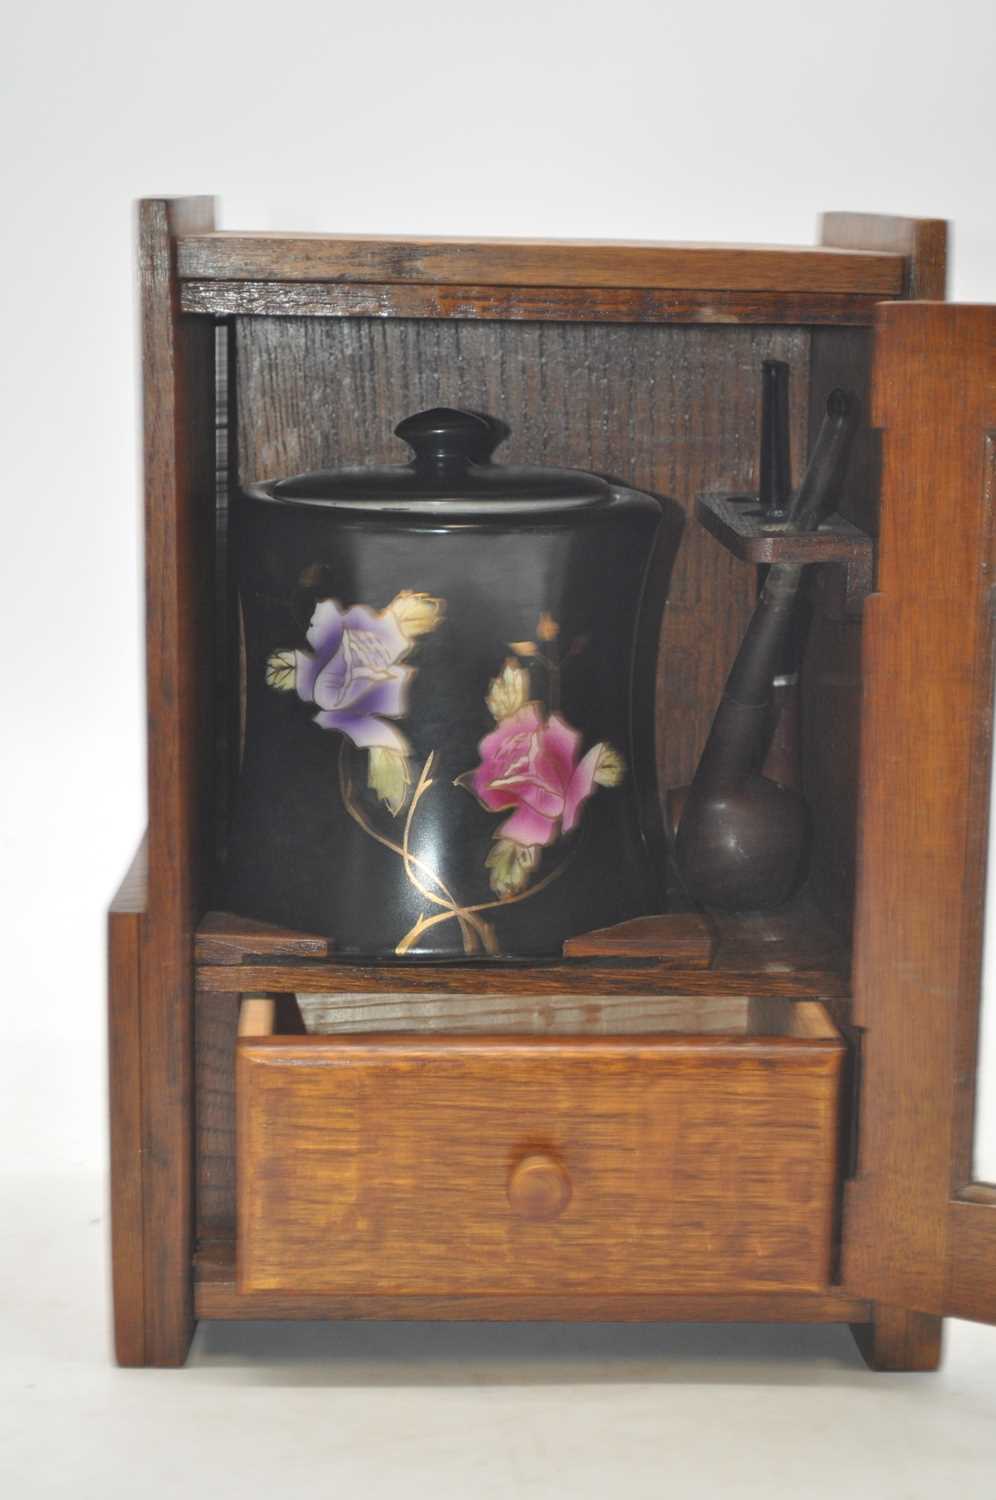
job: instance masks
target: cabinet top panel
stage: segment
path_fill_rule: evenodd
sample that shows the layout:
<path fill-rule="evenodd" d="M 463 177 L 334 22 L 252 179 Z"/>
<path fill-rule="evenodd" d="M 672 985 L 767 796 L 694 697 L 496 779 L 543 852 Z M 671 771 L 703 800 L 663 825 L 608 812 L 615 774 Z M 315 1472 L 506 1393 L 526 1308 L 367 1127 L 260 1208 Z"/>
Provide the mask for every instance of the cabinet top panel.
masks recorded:
<path fill-rule="evenodd" d="M 179 276 L 187 280 L 265 281 L 498 286 L 601 287 L 652 289 L 719 289 L 751 291 L 851 293 L 896 297 L 904 291 L 905 259 L 901 254 L 820 247 L 747 246 L 621 241 L 430 238 L 220 231 L 179 237 L 177 247 Z"/>

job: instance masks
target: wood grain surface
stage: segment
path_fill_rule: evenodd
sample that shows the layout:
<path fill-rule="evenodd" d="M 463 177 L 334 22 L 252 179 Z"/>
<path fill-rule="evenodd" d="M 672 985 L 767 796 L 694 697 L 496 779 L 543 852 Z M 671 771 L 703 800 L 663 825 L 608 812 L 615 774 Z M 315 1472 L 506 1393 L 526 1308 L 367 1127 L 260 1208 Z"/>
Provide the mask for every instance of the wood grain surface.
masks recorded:
<path fill-rule="evenodd" d="M 884 430 L 878 591 L 866 601 L 859 855 L 854 981 L 856 1023 L 864 1029 L 859 1176 L 848 1186 L 843 1261 L 846 1288 L 890 1306 L 938 1315 L 947 1311 L 948 1286 L 959 1285 L 959 1306 L 968 1293 L 961 1272 L 948 1264 L 958 1248 L 948 1203 L 970 1176 L 971 1101 L 978 1019 L 992 708 L 992 512 L 986 434 L 996 423 L 994 365 L 996 309 L 922 303 L 880 308 L 875 355 L 873 422 Z M 995 1236 L 990 1240 L 989 1277 L 996 1262 Z M 975 1275 L 987 1274 L 976 1254 Z"/>
<path fill-rule="evenodd" d="M 276 1291 L 240 1293 L 235 1285 L 235 1243 L 225 1240 L 204 1244 L 196 1259 L 196 1308 L 199 1319 L 268 1319 L 291 1320 L 328 1319 L 484 1321 L 683 1322 L 867 1323 L 871 1314 L 870 1304 L 845 1296 L 832 1287 L 817 1293 L 785 1289 L 748 1293 L 729 1291 L 718 1293 L 641 1294 L 553 1293 L 532 1295 L 394 1296 L 343 1296 Z"/>
<path fill-rule="evenodd" d="M 947 1280 L 944 1299 L 945 1312 L 951 1316 L 996 1324 L 996 1184 L 971 1184 L 948 1207 Z"/>
<path fill-rule="evenodd" d="M 914 219 L 894 216 L 832 212 L 822 215 L 819 238 L 821 245 L 846 250 L 856 250 L 898 254 L 904 258 L 905 266 L 902 293 L 906 298 L 922 300 L 944 300 L 946 293 L 946 271 L 948 228 L 946 221 L 938 219 Z"/>
<path fill-rule="evenodd" d="M 937 1369 L 941 1360 L 943 1325 L 941 1318 L 876 1302 L 871 1308 L 871 1318 L 865 1322 L 852 1322 L 852 1328 L 858 1348 L 870 1369 L 879 1372 L 908 1372 L 931 1373 Z"/>
<path fill-rule="evenodd" d="M 195 959 L 198 964 L 206 965 L 238 963 L 247 959 L 269 957 L 328 957 L 333 945 L 327 937 L 298 932 L 224 912 L 208 912 L 198 926 L 195 944 Z"/>
<path fill-rule="evenodd" d="M 823 1037 L 517 1038 L 403 1035 L 239 1041 L 236 1059 L 238 1274 L 240 1290 L 381 1295 L 532 1294 L 589 1290 L 596 1293 L 763 1291 L 779 1286 L 818 1290 L 828 1283 L 842 1044 L 827 1021 Z M 554 1220 L 527 1220 L 509 1209 L 507 1180 L 521 1158 L 538 1152 L 558 1160 L 573 1189 L 566 1209 Z"/>
<path fill-rule="evenodd" d="M 647 957 L 672 961 L 684 967 L 708 967 L 713 957 L 717 935 L 714 927 L 701 914 L 676 912 L 636 918 L 604 928 L 593 930 L 566 940 L 563 946 L 564 957 Z"/>
<path fill-rule="evenodd" d="M 214 219 L 211 199 L 144 200 L 139 213 L 140 310 L 142 335 L 148 741 L 148 899 L 141 952 L 142 1155 L 145 1276 L 144 1362 L 163 1366 L 183 1363 L 192 1332 L 193 1162 L 193 931 L 205 908 L 214 832 L 211 789 L 214 769 L 212 714 L 212 658 L 215 461 L 214 330 L 209 320 L 180 317 L 175 264 L 175 235 L 208 231 Z"/>
<path fill-rule="evenodd" d="M 145 1283 L 142 1148 L 141 947 L 147 900 L 147 848 L 144 840 L 114 898 L 108 916 L 108 1062 L 109 1132 L 111 1183 L 111 1253 L 115 1354 L 120 1365 L 133 1366 L 145 1363 Z"/>
<path fill-rule="evenodd" d="M 199 989 L 196 996 L 196 1058 L 195 1081 L 196 1159 L 196 1237 L 198 1243 L 233 1236 L 234 1230 L 235 1171 L 234 1060 L 240 1002 L 239 997 L 213 995 Z"/>
<path fill-rule="evenodd" d="M 733 291 L 726 289 L 666 290 L 606 287 L 505 287 L 331 282 L 187 280 L 181 284 L 181 307 L 185 312 L 215 316 L 449 319 L 547 322 L 810 325 L 871 325 L 875 305 L 886 293 L 763 291 Z"/>
<path fill-rule="evenodd" d="M 235 1047 L 239 1024 L 241 996 L 219 995 L 199 988 L 196 997 L 196 1053 L 194 1117 L 196 1124 L 195 1153 L 196 1237 L 198 1243 L 235 1238 L 235 1100 L 234 1077 Z M 276 997 L 275 1024 L 282 1035 L 303 1035 L 305 1029 L 296 1001 L 292 995 Z"/>
<path fill-rule="evenodd" d="M 783 1001 L 767 1002 L 778 1009 L 774 1016 L 762 1009 L 765 1002 L 738 997 L 625 996 L 613 997 L 544 997 L 487 993 L 474 995 L 421 993 L 406 990 L 390 993 L 284 994 L 279 997 L 277 1028 L 281 1036 L 312 1031 L 323 1035 L 380 1033 L 417 1030 L 424 1034 L 628 1035 L 652 1032 L 762 1034 L 771 1027 L 783 1034 L 804 1023 L 805 1004 Z M 235 1239 L 235 1044 L 241 995 L 199 990 L 197 996 L 197 1223 L 199 1240 Z"/>
<path fill-rule="evenodd" d="M 492 965 L 415 965 L 299 962 L 292 964 L 260 963 L 219 966 L 202 972 L 214 992 L 228 994 L 263 990 L 278 993 L 316 992 L 367 993 L 407 991 L 413 994 L 527 994 L 542 1000 L 554 996 L 644 995 L 757 996 L 796 999 L 846 999 L 851 992 L 848 974 L 832 968 L 796 969 L 774 958 L 768 968 L 679 969 L 650 962 L 632 964 L 615 960 L 555 963 L 542 966 L 504 967 L 498 975 Z"/>
<path fill-rule="evenodd" d="M 643 996 L 554 996 L 538 998 L 525 994 L 427 994 L 400 990 L 389 993 L 298 993 L 295 997 L 307 1031 L 321 1034 L 402 1031 L 544 1035 L 629 1035 L 654 1032 L 746 1034 L 753 1008 L 762 1003 L 745 997 L 669 996 L 649 993 Z M 790 1023 L 783 1012 L 806 1009 L 805 1002 L 773 1001 L 782 1011 L 777 1030 L 782 1033 Z"/>
<path fill-rule="evenodd" d="M 831 292 L 894 295 L 902 291 L 904 263 L 901 254 L 805 247 L 706 245 L 623 241 L 426 238 L 220 231 L 187 234 L 179 244 L 179 273 L 184 279 L 221 280 L 444 284 L 513 286 L 760 290 L 784 292 Z"/>
<path fill-rule="evenodd" d="M 838 561 L 854 562 L 871 560 L 872 539 L 840 515 L 832 515 L 818 530 L 806 533 L 784 534 L 765 522 L 754 498 L 705 495 L 697 498 L 696 516 L 700 523 L 740 559 L 764 565 L 780 562 L 800 562 L 804 564 Z"/>
<path fill-rule="evenodd" d="M 285 994 L 278 997 L 276 1027 L 280 1035 L 302 1035 L 306 1030 L 320 1035 L 386 1033 L 417 1030 L 425 1036 L 439 1033 L 537 1036 L 695 1034 L 824 1036 L 823 1008 L 805 1002 L 738 997 L 624 996 L 535 998 L 502 994 L 442 995 L 400 992 L 383 994 Z M 232 1240 L 235 1234 L 235 1037 L 241 996 L 197 991 L 197 1220 L 199 1241 Z"/>

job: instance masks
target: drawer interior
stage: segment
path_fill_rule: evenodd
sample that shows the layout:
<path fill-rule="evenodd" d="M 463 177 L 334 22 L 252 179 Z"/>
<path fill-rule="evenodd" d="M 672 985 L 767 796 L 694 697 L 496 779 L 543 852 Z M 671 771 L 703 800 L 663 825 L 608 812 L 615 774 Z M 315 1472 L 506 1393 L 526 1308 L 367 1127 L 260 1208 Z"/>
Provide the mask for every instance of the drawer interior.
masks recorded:
<path fill-rule="evenodd" d="M 424 999 L 379 996 L 304 1036 L 277 1033 L 272 999 L 243 999 L 236 1064 L 237 1279 L 240 1290 L 357 1295 L 517 1295 L 703 1292 L 824 1288 L 830 1277 L 843 1042 L 821 1004 L 746 1000 L 613 999 L 518 1004 L 499 1029 L 493 999 L 448 997 L 435 1015 Z"/>
<path fill-rule="evenodd" d="M 295 997 L 303 1029 L 314 1035 L 363 1034 L 394 1032 L 524 1035 L 539 1036 L 670 1034 L 764 1036 L 801 1039 L 838 1036 L 821 1002 L 795 1002 L 739 996 L 609 995 L 550 996 L 432 993 L 398 993 L 339 994 L 300 993 Z"/>

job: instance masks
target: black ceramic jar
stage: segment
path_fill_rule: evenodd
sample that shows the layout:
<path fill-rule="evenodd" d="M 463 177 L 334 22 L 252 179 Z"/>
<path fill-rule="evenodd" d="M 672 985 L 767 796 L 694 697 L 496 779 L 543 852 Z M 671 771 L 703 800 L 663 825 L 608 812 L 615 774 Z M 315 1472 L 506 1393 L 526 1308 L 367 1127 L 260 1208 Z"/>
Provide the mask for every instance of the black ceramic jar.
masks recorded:
<path fill-rule="evenodd" d="M 661 908 L 653 846 L 653 648 L 640 653 L 641 596 L 662 510 L 655 498 L 574 470 L 493 465 L 489 456 L 508 429 L 475 412 L 436 409 L 408 418 L 395 429 L 416 454 L 408 467 L 342 469 L 252 486 L 237 497 L 232 523 L 244 657 L 242 752 L 228 864 L 226 902 L 233 912 L 331 937 L 338 957 L 485 960 L 555 957 L 566 937 Z"/>

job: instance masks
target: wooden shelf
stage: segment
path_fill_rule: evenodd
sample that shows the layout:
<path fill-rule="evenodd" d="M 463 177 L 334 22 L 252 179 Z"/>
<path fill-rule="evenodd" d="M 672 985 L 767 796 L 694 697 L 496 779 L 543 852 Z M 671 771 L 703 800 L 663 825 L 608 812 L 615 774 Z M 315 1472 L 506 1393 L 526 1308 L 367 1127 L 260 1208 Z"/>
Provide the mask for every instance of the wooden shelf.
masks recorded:
<path fill-rule="evenodd" d="M 262 232 L 215 231 L 181 236 L 177 244 L 177 273 L 184 280 L 323 282 L 480 286 L 684 289 L 852 294 L 898 297 L 904 292 L 905 258 L 898 254 L 820 247 L 747 246 L 614 241 L 388 237 Z"/>
<path fill-rule="evenodd" d="M 710 944 L 695 939 L 694 926 L 704 919 L 680 911 L 620 927 L 632 929 L 630 944 L 618 939 L 608 955 L 575 957 L 544 963 L 485 963 L 367 962 L 336 959 L 325 939 L 263 927 L 228 914 L 210 913 L 199 929 L 196 947 L 198 982 L 203 991 L 229 994 L 247 991 L 291 992 L 468 994 L 599 995 L 641 994 L 736 995 L 795 999 L 848 997 L 850 956 L 814 903 L 805 894 L 778 913 L 709 917 Z"/>

